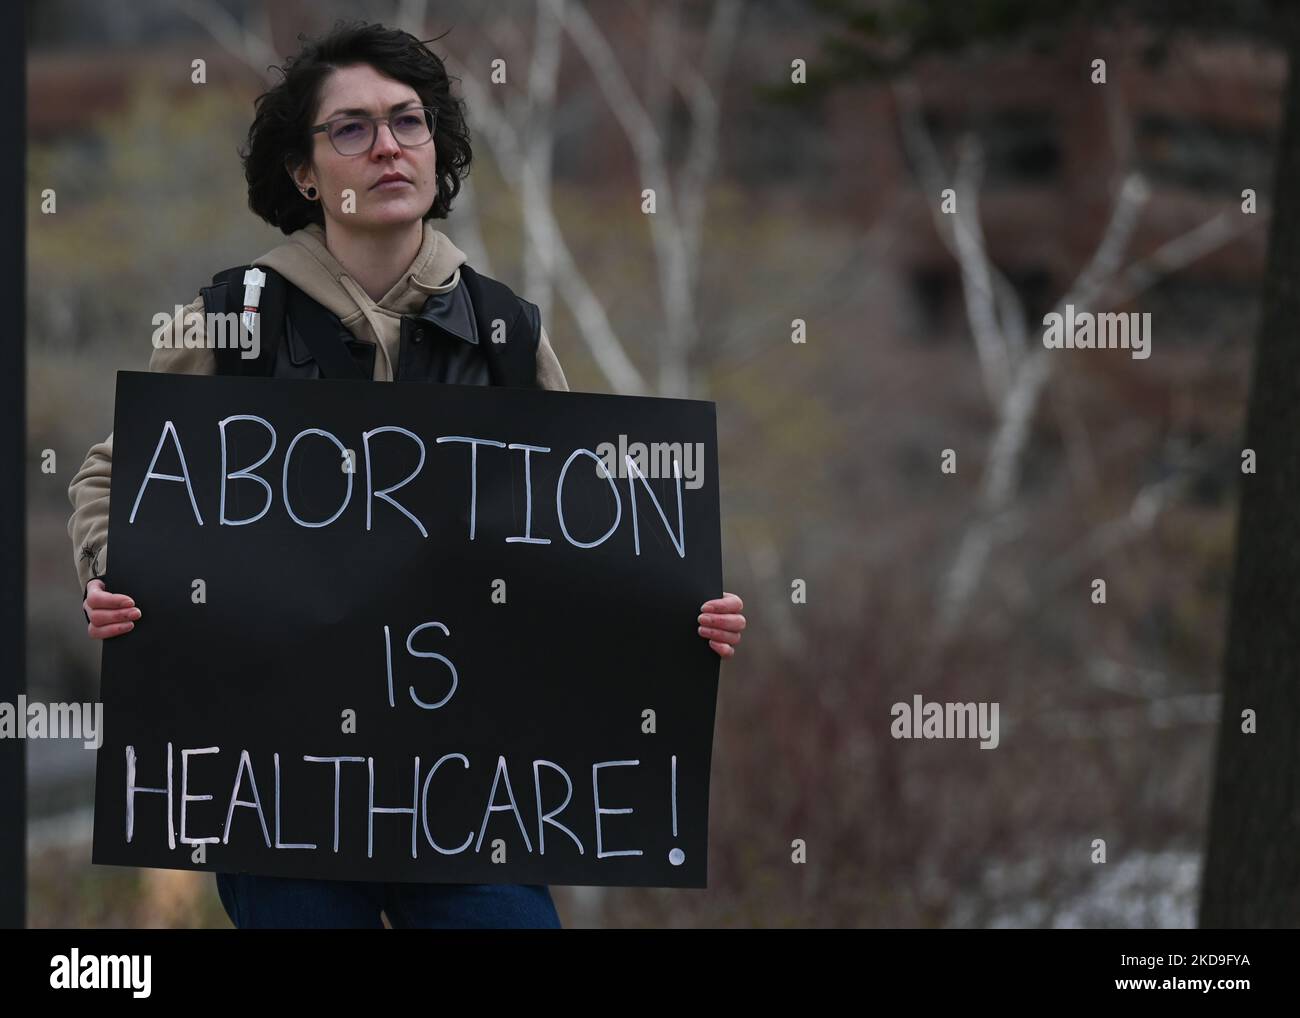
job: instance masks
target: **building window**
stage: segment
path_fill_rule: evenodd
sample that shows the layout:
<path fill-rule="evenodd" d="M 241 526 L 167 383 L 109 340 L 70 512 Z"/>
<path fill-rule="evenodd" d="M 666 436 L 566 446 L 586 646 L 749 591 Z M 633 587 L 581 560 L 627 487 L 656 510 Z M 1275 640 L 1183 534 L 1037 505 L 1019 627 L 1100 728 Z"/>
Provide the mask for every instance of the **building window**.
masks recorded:
<path fill-rule="evenodd" d="M 1267 132 L 1240 127 L 1174 118 L 1161 114 L 1146 114 L 1139 119 L 1137 134 L 1137 150 L 1141 169 L 1155 181 L 1179 187 L 1202 191 L 1240 193 L 1243 181 L 1268 179 L 1272 162 L 1273 138 Z"/>
<path fill-rule="evenodd" d="M 1050 111 L 1014 109 L 992 111 L 970 118 L 932 108 L 924 113 L 924 121 L 942 158 L 949 167 L 955 166 L 960 138 L 969 131 L 982 145 L 985 165 L 983 186 L 992 189 L 1045 185 L 1055 181 L 1060 173 L 1062 155 L 1056 123 Z"/>

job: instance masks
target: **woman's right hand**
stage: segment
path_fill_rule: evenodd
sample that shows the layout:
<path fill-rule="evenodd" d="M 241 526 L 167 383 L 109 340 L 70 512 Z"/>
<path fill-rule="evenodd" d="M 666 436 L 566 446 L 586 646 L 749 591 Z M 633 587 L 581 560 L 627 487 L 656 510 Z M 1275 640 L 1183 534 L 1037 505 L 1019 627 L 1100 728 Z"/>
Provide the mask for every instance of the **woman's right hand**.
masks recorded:
<path fill-rule="evenodd" d="M 95 578 L 87 585 L 87 595 L 82 606 L 89 619 L 88 634 L 92 639 L 103 639 L 117 636 L 133 630 L 135 620 L 142 616 L 133 599 L 126 595 L 111 593 L 106 590 L 102 580 Z"/>

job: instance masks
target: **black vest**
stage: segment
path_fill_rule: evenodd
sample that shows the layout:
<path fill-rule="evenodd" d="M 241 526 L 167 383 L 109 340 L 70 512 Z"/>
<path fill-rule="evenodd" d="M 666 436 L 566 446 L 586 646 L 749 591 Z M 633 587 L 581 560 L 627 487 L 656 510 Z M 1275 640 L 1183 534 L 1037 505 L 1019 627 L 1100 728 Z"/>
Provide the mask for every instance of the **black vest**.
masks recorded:
<path fill-rule="evenodd" d="M 448 292 L 430 295 L 418 314 L 402 316 L 395 381 L 507 386 L 536 388 L 536 354 L 540 337 L 540 313 L 537 306 L 515 295 L 506 285 L 461 264 L 459 284 Z M 377 346 L 355 338 L 338 317 L 273 270 L 259 265 L 267 277 L 260 297 L 259 357 L 246 359 L 237 345 L 215 348 L 216 374 L 308 379 L 325 378 L 372 379 Z M 241 314 L 244 293 L 243 276 L 248 266 L 236 266 L 213 275 L 213 285 L 200 288 L 206 312 Z"/>

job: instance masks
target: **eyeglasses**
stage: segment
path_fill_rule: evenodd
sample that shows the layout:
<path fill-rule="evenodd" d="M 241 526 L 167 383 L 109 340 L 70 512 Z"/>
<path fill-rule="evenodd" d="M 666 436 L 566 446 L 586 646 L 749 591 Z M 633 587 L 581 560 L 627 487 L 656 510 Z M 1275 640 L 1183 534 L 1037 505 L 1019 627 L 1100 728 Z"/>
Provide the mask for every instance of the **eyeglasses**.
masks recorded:
<path fill-rule="evenodd" d="M 394 138 L 403 148 L 416 147 L 427 143 L 432 139 L 436 121 L 436 110 L 421 106 L 407 108 L 386 116 L 374 117 L 352 116 L 331 120 L 311 128 L 309 134 L 325 132 L 336 151 L 344 157 L 370 152 L 377 137 L 377 122 L 386 121 Z"/>

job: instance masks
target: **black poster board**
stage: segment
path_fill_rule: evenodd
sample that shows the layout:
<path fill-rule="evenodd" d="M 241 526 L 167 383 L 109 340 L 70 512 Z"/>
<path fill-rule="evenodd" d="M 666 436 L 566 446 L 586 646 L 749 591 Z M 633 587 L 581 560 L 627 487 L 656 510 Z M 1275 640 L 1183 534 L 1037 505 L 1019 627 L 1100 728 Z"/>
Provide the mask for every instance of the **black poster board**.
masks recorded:
<path fill-rule="evenodd" d="M 720 660 L 696 630 L 700 605 L 722 594 L 715 407 L 709 402 L 472 386 L 216 377 L 118 372 L 109 539 L 112 591 L 132 595 L 143 615 L 133 631 L 104 642 L 102 664 L 105 740 L 98 752 L 93 863 L 335 879 L 705 887 L 709 777 Z"/>

